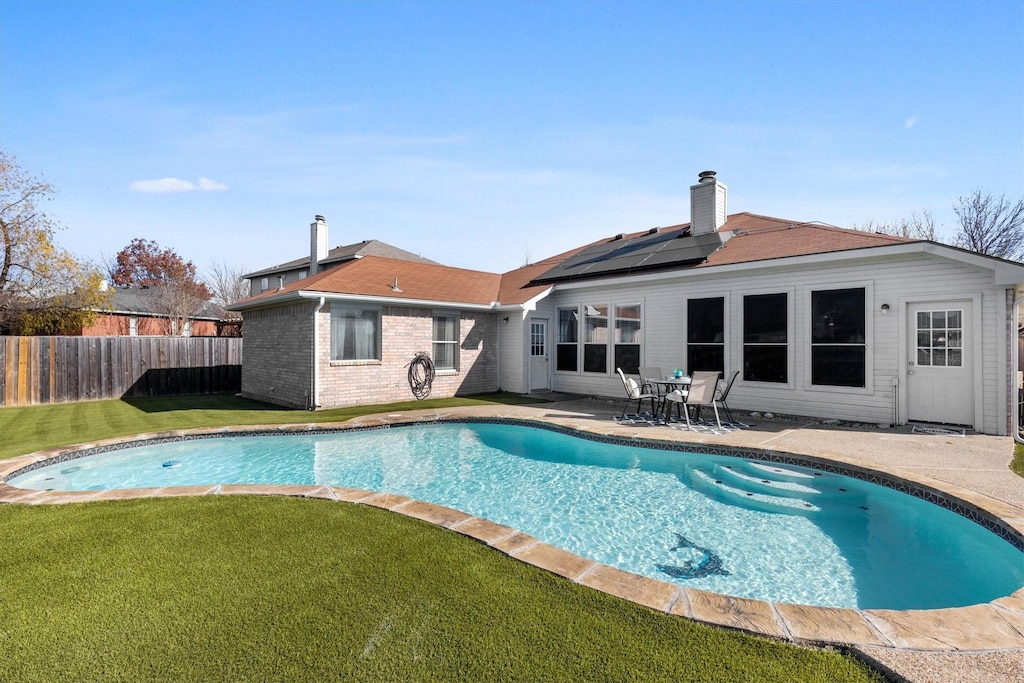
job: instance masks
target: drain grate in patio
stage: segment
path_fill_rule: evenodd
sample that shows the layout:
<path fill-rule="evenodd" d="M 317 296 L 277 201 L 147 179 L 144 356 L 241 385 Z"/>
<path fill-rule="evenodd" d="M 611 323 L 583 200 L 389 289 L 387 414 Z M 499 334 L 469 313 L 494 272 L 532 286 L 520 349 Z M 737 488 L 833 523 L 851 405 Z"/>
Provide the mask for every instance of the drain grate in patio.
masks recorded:
<path fill-rule="evenodd" d="M 912 429 L 912 433 L 918 433 L 931 435 L 954 436 L 964 437 L 967 431 L 963 428 L 933 425 L 914 425 Z"/>

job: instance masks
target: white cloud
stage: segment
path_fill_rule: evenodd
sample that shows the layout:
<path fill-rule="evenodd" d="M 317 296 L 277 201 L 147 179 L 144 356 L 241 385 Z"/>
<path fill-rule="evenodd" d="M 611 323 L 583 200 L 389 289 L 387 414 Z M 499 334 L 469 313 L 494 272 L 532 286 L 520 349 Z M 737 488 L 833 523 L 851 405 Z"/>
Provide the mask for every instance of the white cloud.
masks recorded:
<path fill-rule="evenodd" d="M 198 184 L 190 181 L 169 177 L 156 180 L 141 180 L 133 182 L 129 185 L 129 189 L 134 192 L 160 194 L 198 191 L 211 192 L 219 192 L 228 190 L 228 185 L 203 177 L 199 178 Z"/>
<path fill-rule="evenodd" d="M 907 119 L 904 124 L 904 130 L 908 130 L 912 128 L 917 124 L 918 118 L 915 114 Z"/>
<path fill-rule="evenodd" d="M 204 177 L 199 177 L 198 188 L 203 191 L 216 192 L 221 192 L 229 189 L 227 185 L 222 183 L 217 182 Z"/>

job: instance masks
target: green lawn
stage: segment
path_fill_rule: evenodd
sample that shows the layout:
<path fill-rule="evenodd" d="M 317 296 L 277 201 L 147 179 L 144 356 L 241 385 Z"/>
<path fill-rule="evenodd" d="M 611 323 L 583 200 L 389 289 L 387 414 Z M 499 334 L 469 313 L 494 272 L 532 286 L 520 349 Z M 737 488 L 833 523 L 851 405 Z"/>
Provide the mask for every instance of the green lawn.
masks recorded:
<path fill-rule="evenodd" d="M 45 506 L 0 505 L 5 541 L 0 547 L 0 680 L 314 680 L 417 681 L 869 681 L 882 679 L 856 661 L 834 652 L 805 649 L 674 618 L 580 586 L 513 559 L 459 534 L 374 508 L 312 499 L 214 496 Z M 51 445 L 159 429 L 228 424 L 309 422 L 309 413 L 273 409 L 225 397 L 80 404 L 0 410 L 3 457 Z M 317 420 L 338 420 L 356 411 L 317 413 Z"/>
<path fill-rule="evenodd" d="M 1024 444 L 1015 444 L 1015 450 L 1014 457 L 1010 465 L 1011 470 L 1021 477 L 1024 477 Z"/>
<path fill-rule="evenodd" d="M 40 406 L 0 408 L 0 460 L 50 447 L 155 431 L 215 426 L 273 424 L 299 424 L 313 422 L 338 422 L 366 414 L 457 406 L 544 402 L 513 394 L 497 393 L 477 396 L 402 402 L 385 405 L 352 407 L 312 412 L 285 409 L 265 403 L 237 397 L 231 394 L 96 401 Z"/>

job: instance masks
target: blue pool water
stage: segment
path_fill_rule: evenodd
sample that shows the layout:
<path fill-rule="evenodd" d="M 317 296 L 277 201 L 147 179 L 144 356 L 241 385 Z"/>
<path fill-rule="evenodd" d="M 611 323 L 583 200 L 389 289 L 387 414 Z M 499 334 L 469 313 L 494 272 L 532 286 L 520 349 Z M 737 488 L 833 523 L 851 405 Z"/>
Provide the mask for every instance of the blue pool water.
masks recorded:
<path fill-rule="evenodd" d="M 543 429 L 503 424 L 440 424 L 337 434 L 220 438 L 138 447 L 49 466 L 10 480 L 11 485 L 33 489 L 76 490 L 223 484 L 319 484 L 391 492 L 447 506 L 517 528 L 544 541 L 597 561 L 680 585 L 764 600 L 836 607 L 905 609 L 951 607 L 988 602 L 1024 586 L 1024 554 L 990 531 L 946 509 L 878 485 L 796 466 L 599 443 Z"/>

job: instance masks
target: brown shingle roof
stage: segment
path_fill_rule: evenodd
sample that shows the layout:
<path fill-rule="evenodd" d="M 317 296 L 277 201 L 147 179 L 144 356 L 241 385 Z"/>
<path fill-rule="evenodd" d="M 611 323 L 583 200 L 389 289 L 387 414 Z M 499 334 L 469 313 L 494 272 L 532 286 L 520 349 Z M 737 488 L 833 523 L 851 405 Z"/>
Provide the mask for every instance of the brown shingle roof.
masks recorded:
<path fill-rule="evenodd" d="M 248 304 L 298 291 L 305 291 L 412 300 L 488 305 L 498 300 L 501 275 L 438 265 L 372 256 L 365 257 L 342 263 L 323 272 L 289 284 L 280 290 L 270 291 L 248 300 Z M 394 289 L 396 277 L 399 291 Z"/>
<path fill-rule="evenodd" d="M 378 240 L 365 240 L 358 243 L 340 246 L 330 249 L 326 257 L 319 262 L 326 265 L 365 256 L 378 256 L 387 258 L 421 263 L 436 264 L 436 262 Z M 249 279 L 308 267 L 310 263 L 310 255 L 250 273 L 244 276 Z"/>
<path fill-rule="evenodd" d="M 523 304 L 552 286 L 533 282 L 548 271 L 590 247 L 608 242 L 613 238 L 606 238 L 502 274 L 496 274 L 443 266 L 426 260 L 412 261 L 373 255 L 341 262 L 325 271 L 290 284 L 280 290 L 266 292 L 245 302 L 244 306 L 299 291 L 305 291 L 411 300 L 482 305 L 498 302 L 504 305 Z M 920 240 L 847 229 L 815 223 L 800 223 L 749 213 L 731 214 L 721 231 L 734 233 L 729 241 L 700 264 L 666 266 L 665 271 L 718 266 L 906 243 Z M 689 233 L 689 223 L 660 229 L 661 233 Z M 623 236 L 626 240 L 649 234 L 645 230 Z M 621 276 L 628 273 L 602 274 L 606 277 Z M 401 292 L 394 291 L 395 277 Z"/>
<path fill-rule="evenodd" d="M 841 228 L 814 223 L 799 223 L 747 213 L 731 215 L 722 230 L 739 231 L 725 245 L 697 267 L 707 267 L 850 250 L 920 241 L 901 237 Z"/>

